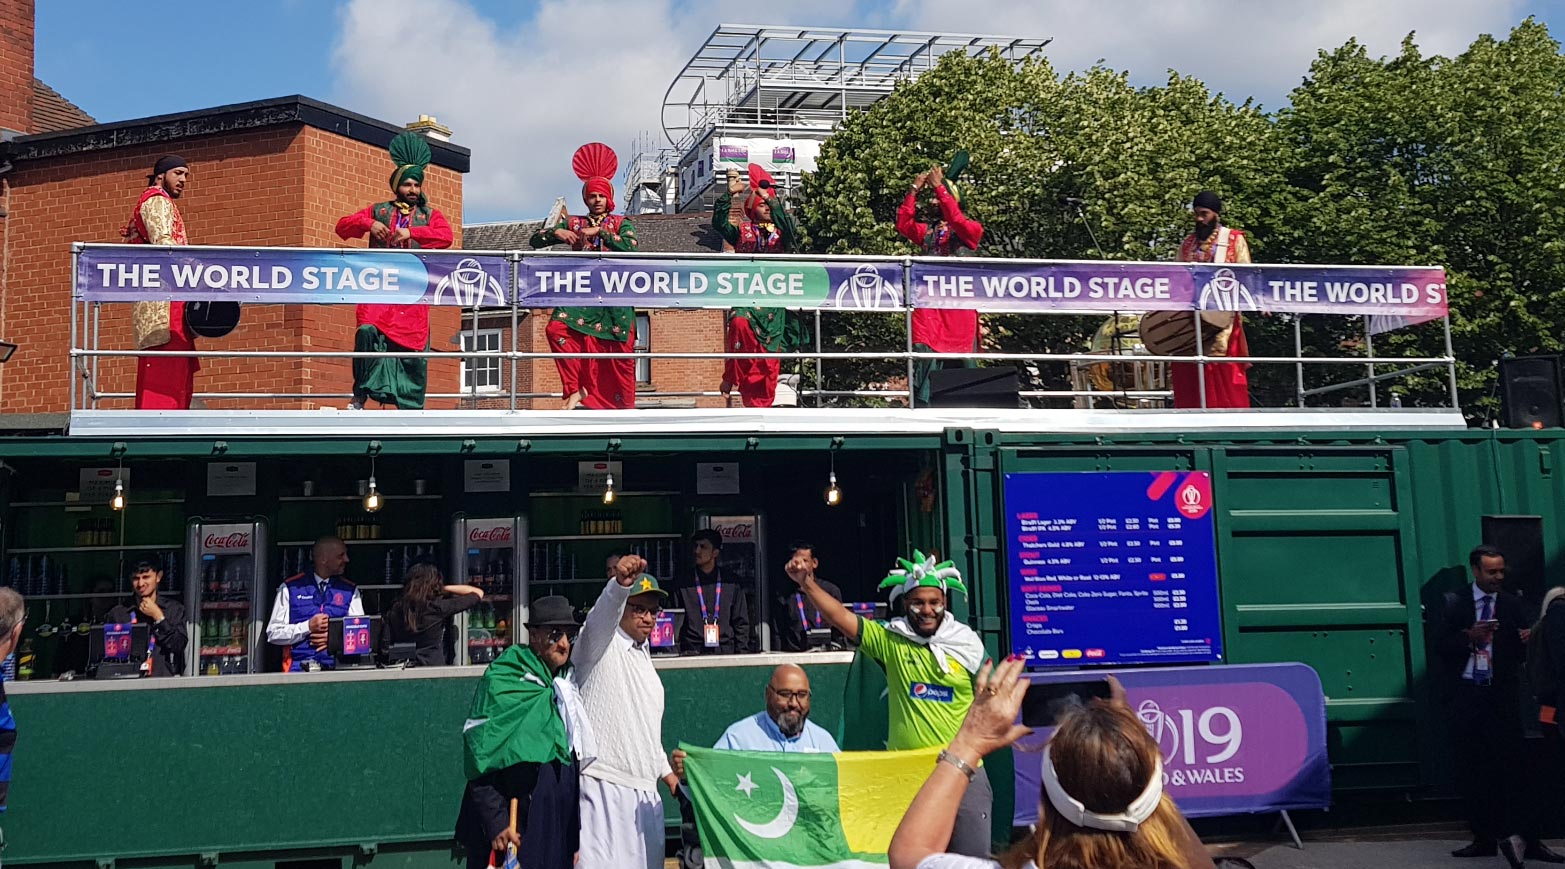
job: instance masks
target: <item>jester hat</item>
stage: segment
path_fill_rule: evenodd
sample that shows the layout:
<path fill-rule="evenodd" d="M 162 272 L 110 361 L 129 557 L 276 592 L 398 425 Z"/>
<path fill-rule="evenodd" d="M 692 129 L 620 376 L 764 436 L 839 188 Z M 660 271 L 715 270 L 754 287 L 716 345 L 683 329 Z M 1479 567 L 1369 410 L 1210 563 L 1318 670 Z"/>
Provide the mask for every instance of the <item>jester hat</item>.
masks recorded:
<path fill-rule="evenodd" d="M 920 551 L 915 549 L 911 560 L 898 558 L 899 568 L 892 570 L 879 586 L 880 590 L 891 588 L 890 601 L 894 603 L 898 597 L 916 588 L 923 587 L 938 588 L 943 594 L 953 589 L 964 594 L 968 592 L 953 561 L 948 560 L 937 564 L 932 556 L 926 556 Z"/>
<path fill-rule="evenodd" d="M 577 177 L 584 182 L 582 192 L 584 200 L 590 193 L 602 193 L 608 198 L 607 210 L 612 213 L 615 209 L 614 194 L 612 179 L 617 170 L 617 157 L 614 151 L 605 144 L 595 142 L 581 146 L 574 154 L 572 160 L 572 168 Z"/>
<path fill-rule="evenodd" d="M 772 176 L 764 168 L 757 164 L 751 162 L 748 166 L 748 174 L 750 191 L 743 203 L 743 211 L 752 222 L 760 222 L 755 209 L 756 205 L 774 196 L 777 186 Z M 766 194 L 767 190 L 772 191 L 771 197 Z"/>
<path fill-rule="evenodd" d="M 432 160 L 432 155 L 426 138 L 421 134 L 410 132 L 403 132 L 394 137 L 388 147 L 389 156 L 396 167 L 390 177 L 389 184 L 392 191 L 396 192 L 401 182 L 410 178 L 423 185 L 427 167 Z M 419 203 L 421 207 L 427 205 L 427 200 L 421 192 Z"/>

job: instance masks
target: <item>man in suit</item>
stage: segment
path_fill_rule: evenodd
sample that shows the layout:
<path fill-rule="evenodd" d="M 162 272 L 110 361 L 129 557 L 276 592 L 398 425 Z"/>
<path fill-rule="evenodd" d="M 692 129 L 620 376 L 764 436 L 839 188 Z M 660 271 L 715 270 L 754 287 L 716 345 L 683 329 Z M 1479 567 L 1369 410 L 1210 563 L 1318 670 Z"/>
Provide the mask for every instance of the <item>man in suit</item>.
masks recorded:
<path fill-rule="evenodd" d="M 1454 857 L 1486 857 L 1501 853 L 1512 867 L 1523 867 L 1523 858 L 1548 863 L 1565 862 L 1565 858 L 1548 849 L 1525 824 L 1526 810 L 1521 803 L 1525 778 L 1522 725 L 1519 708 L 1519 677 L 1524 656 L 1528 617 L 1520 598 L 1503 588 L 1506 571 L 1504 554 L 1494 546 L 1480 545 L 1472 550 L 1468 559 L 1473 582 L 1468 590 L 1447 594 L 1435 635 L 1438 679 L 1452 743 L 1457 784 L 1463 797 L 1475 841 L 1453 852 Z"/>

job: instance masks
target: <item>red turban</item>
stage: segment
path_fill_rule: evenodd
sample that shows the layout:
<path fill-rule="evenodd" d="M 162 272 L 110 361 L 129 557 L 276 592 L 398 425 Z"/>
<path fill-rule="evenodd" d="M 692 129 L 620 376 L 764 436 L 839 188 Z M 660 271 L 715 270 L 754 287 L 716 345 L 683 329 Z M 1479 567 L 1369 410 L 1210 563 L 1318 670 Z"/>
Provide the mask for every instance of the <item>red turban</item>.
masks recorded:
<path fill-rule="evenodd" d="M 608 197 L 607 212 L 613 212 L 616 206 L 614 200 L 614 190 L 612 182 L 606 178 L 600 176 L 587 178 L 582 189 L 584 201 L 589 194 L 600 193 Z"/>

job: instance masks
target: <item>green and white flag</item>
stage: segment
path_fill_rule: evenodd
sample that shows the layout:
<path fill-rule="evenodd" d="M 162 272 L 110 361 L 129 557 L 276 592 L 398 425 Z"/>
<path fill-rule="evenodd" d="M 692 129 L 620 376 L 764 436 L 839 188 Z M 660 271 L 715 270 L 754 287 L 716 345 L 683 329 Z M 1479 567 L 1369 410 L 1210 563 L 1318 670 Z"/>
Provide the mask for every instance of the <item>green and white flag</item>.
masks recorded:
<path fill-rule="evenodd" d="M 786 753 L 729 751 L 681 746 L 687 752 L 686 773 L 707 869 L 792 869 L 826 867 L 833 869 L 865 869 L 887 865 L 886 850 L 897 825 L 934 764 L 937 749 L 898 752 Z"/>

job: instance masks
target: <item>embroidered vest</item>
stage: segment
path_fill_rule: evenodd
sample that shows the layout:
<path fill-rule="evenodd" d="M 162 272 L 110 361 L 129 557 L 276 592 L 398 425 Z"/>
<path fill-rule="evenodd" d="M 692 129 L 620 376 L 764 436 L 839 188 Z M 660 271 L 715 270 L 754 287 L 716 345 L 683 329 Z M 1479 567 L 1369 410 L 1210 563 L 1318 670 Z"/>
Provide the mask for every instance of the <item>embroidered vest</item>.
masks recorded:
<path fill-rule="evenodd" d="M 375 204 L 372 213 L 375 220 L 385 225 L 394 231 L 403 228 L 420 227 L 429 225 L 431 210 L 427 207 L 416 207 L 406 215 L 401 214 L 392 201 Z M 383 248 L 392 246 L 369 236 L 369 247 Z M 397 247 L 419 248 L 420 244 L 411 238 L 403 245 Z"/>
<path fill-rule="evenodd" d="M 622 215 L 609 214 L 604 216 L 599 224 L 600 234 L 590 239 L 584 239 L 573 245 L 571 249 L 579 251 L 585 250 L 598 251 L 604 250 L 604 234 L 619 234 L 624 219 Z M 567 229 L 579 233 L 584 229 L 593 225 L 588 217 L 572 215 L 567 218 Z"/>
<path fill-rule="evenodd" d="M 780 231 L 774 226 L 770 233 L 765 233 L 760 225 L 750 221 L 745 221 L 739 228 L 739 240 L 735 247 L 735 252 L 746 253 L 784 253 Z"/>

